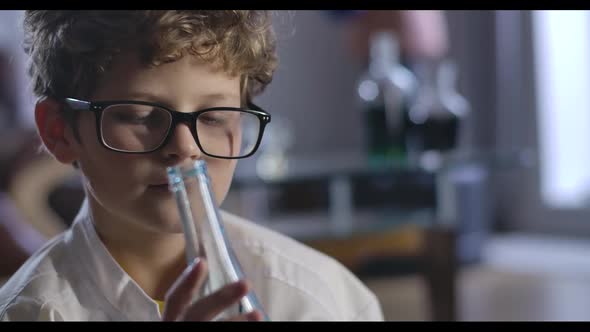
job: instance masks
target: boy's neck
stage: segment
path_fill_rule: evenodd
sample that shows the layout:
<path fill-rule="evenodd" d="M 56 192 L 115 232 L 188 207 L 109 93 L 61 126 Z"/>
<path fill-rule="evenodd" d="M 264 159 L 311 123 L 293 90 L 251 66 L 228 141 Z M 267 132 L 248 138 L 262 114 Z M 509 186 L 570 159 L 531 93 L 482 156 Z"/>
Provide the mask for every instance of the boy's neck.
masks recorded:
<path fill-rule="evenodd" d="M 134 225 L 128 222 L 114 222 L 116 217 L 108 213 L 93 199 L 89 196 L 89 206 L 93 217 L 95 228 L 99 237 L 111 255 L 125 271 L 144 291 L 147 295 L 156 300 L 163 300 L 166 292 L 186 266 L 184 247 L 184 238 L 182 234 L 164 234 L 150 231 Z M 102 222 L 108 217 L 110 222 Z"/>

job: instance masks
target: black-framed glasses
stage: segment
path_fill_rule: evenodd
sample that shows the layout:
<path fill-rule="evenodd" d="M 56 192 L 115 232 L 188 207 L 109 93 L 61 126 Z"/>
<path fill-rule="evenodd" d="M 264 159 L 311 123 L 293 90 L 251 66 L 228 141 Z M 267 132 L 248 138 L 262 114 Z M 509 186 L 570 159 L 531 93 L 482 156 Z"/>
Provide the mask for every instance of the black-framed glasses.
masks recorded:
<path fill-rule="evenodd" d="M 177 124 L 184 123 L 188 125 L 195 140 L 201 151 L 208 156 L 225 159 L 237 159 L 249 157 L 257 150 L 263 135 L 264 129 L 271 119 L 270 114 L 250 102 L 247 109 L 231 107 L 214 107 L 188 113 L 179 112 L 156 103 L 142 101 L 124 100 L 91 102 L 65 97 L 64 102 L 71 110 L 90 111 L 95 114 L 98 139 L 105 148 L 118 152 L 139 154 L 154 152 L 167 144 Z"/>

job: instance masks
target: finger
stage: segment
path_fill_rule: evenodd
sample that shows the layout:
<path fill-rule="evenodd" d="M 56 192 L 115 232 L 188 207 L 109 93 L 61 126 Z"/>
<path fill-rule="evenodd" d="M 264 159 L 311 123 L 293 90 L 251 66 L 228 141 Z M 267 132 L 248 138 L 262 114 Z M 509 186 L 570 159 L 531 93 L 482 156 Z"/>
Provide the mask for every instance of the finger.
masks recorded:
<path fill-rule="evenodd" d="M 228 285 L 195 303 L 189 308 L 187 309 L 184 319 L 190 321 L 207 321 L 211 320 L 224 310 L 236 303 L 244 296 L 248 293 L 248 286 L 244 281 L 240 281 Z"/>
<path fill-rule="evenodd" d="M 258 311 L 256 310 L 252 311 L 252 312 L 233 317 L 227 320 L 228 321 L 262 321 L 262 314 Z"/>
<path fill-rule="evenodd" d="M 167 292 L 165 298 L 165 305 L 164 309 L 163 320 L 168 321 L 176 320 L 184 311 L 191 301 L 195 290 L 201 287 L 207 275 L 207 265 L 205 261 L 197 258 L 192 264 L 187 267 Z"/>

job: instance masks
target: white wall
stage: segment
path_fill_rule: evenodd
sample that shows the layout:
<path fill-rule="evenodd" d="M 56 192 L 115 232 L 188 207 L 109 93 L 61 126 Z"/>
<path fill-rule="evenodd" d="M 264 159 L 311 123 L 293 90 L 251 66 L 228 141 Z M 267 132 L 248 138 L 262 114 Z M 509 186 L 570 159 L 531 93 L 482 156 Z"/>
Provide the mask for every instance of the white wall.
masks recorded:
<path fill-rule="evenodd" d="M 279 65 L 273 81 L 267 90 L 257 101 L 274 116 L 287 117 L 293 124 L 295 136 L 294 153 L 304 153 L 309 152 L 315 154 L 335 150 L 353 151 L 362 148 L 362 130 L 361 119 L 354 106 L 355 81 L 361 67 L 353 61 L 344 42 L 344 37 L 341 24 L 333 21 L 322 11 L 295 11 L 290 13 L 282 12 L 275 19 L 275 26 L 279 36 L 278 48 Z"/>

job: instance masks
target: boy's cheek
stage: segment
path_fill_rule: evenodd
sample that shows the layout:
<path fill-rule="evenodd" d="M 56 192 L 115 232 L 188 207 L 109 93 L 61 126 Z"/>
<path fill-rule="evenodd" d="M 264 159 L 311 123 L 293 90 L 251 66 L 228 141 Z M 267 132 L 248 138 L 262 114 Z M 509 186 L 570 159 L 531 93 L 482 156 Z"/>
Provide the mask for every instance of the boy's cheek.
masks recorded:
<path fill-rule="evenodd" d="M 154 171 L 149 167 L 150 163 L 146 161 L 137 160 L 136 156 L 128 155 L 110 151 L 103 148 L 104 151 L 96 151 L 91 155 L 86 155 L 87 158 L 83 158 L 80 164 L 82 172 L 93 182 L 98 186 L 102 183 L 106 183 L 111 187 L 121 190 L 131 190 L 135 187 L 143 186 L 147 185 L 150 178 L 150 171 Z"/>
<path fill-rule="evenodd" d="M 218 204 L 221 204 L 225 198 L 231 184 L 237 163 L 237 160 L 207 160 L 209 173 L 212 182 L 213 190 L 215 194 Z"/>

